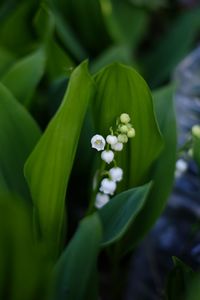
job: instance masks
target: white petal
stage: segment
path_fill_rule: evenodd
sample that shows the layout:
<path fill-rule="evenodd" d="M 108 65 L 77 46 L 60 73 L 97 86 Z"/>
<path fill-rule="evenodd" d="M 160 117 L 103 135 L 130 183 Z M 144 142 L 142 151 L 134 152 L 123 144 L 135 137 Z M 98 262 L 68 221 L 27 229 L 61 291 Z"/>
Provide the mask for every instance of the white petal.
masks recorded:
<path fill-rule="evenodd" d="M 108 194 L 113 195 L 115 190 L 116 190 L 116 182 L 113 181 L 109 179 L 105 178 L 104 178 L 101 183 L 100 191 L 106 194 Z"/>
<path fill-rule="evenodd" d="M 104 205 L 108 203 L 109 199 L 110 199 L 108 195 L 100 193 L 99 192 L 96 196 L 95 205 L 96 208 L 100 208 L 104 206 Z"/>
<path fill-rule="evenodd" d="M 97 134 L 92 137 L 91 142 L 92 148 L 97 149 L 95 150 L 100 151 L 104 150 L 106 142 L 105 141 L 104 137 L 100 135 Z"/>
<path fill-rule="evenodd" d="M 111 148 L 116 151 L 122 151 L 123 147 L 123 144 L 119 142 L 117 144 L 111 145 Z"/>
<path fill-rule="evenodd" d="M 109 172 L 110 176 L 112 180 L 118 182 L 122 180 L 123 176 L 123 171 L 122 169 L 118 167 L 115 167 L 109 170 Z"/>

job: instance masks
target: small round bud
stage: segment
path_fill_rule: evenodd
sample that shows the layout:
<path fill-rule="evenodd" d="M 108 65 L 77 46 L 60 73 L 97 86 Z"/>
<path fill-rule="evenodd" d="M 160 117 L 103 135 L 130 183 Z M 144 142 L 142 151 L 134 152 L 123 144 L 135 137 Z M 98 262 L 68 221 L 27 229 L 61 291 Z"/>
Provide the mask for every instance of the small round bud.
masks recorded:
<path fill-rule="evenodd" d="M 194 125 L 192 128 L 192 133 L 195 137 L 200 138 L 200 125 Z"/>
<path fill-rule="evenodd" d="M 115 151 L 122 151 L 123 147 L 123 144 L 119 142 L 113 145 L 111 145 L 111 148 Z"/>
<path fill-rule="evenodd" d="M 133 128 L 131 128 L 129 129 L 127 134 L 128 138 L 133 138 L 135 135 L 135 129 Z"/>
<path fill-rule="evenodd" d="M 107 143 L 111 145 L 116 144 L 118 141 L 117 137 L 113 135 L 108 135 L 106 138 Z"/>
<path fill-rule="evenodd" d="M 101 154 L 101 155 L 102 161 L 103 159 L 106 163 L 110 164 L 113 160 L 114 158 L 114 154 L 113 151 L 109 150 L 104 150 Z"/>
<path fill-rule="evenodd" d="M 119 134 L 121 135 L 118 135 L 118 142 L 123 143 L 127 143 L 128 142 L 128 138 L 127 135 L 123 134 Z"/>
<path fill-rule="evenodd" d="M 121 125 L 119 128 L 120 132 L 123 133 L 127 133 L 129 129 L 128 128 L 126 125 Z"/>
<path fill-rule="evenodd" d="M 129 123 L 130 121 L 130 116 L 126 113 L 122 113 L 120 116 L 120 121 L 125 124 Z"/>

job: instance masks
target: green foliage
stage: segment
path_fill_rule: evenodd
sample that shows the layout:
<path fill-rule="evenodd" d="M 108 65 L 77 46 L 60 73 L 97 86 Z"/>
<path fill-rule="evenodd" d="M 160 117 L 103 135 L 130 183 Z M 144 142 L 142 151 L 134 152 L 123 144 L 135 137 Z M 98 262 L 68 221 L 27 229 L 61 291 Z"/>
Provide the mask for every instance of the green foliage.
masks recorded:
<path fill-rule="evenodd" d="M 14 97 L 8 89 L 0 83 L 0 141 L 1 145 L 0 150 L 0 187 L 6 189 L 22 196 L 25 198 L 30 199 L 29 193 L 25 179 L 23 174 L 23 170 L 24 164 L 28 156 L 31 152 L 36 143 L 40 136 L 40 131 L 37 124 L 29 114 L 23 107 Z"/>
<path fill-rule="evenodd" d="M 123 112 L 128 112 L 131 118 L 133 126 L 136 132 L 136 137 L 125 146 L 125 150 L 119 155 L 118 161 L 120 167 L 125 170 L 125 175 L 121 188 L 122 190 L 143 184 L 146 182 L 150 168 L 162 149 L 162 138 L 157 123 L 154 112 L 151 94 L 147 85 L 140 75 L 133 69 L 117 63 L 115 63 L 103 69 L 98 73 L 94 77 L 97 87 L 97 91 L 95 99 L 93 102 L 94 120 L 95 121 L 96 131 L 106 136 L 109 133 L 107 129 L 114 125 L 115 119 Z"/>
<path fill-rule="evenodd" d="M 70 242 L 67 248 L 63 253 L 58 262 L 55 269 L 56 287 L 56 292 L 55 299 L 68 299 L 77 300 L 81 299 L 83 300 L 92 299 L 96 299 L 98 298 L 88 298 L 89 293 L 92 288 L 93 282 L 95 278 L 97 258 L 99 252 L 100 244 L 102 237 L 102 228 L 101 223 L 97 214 L 92 215 L 82 220 L 80 224 L 78 229 L 73 238 Z"/>
<path fill-rule="evenodd" d="M 17 300 L 28 299 L 47 299 L 50 281 L 50 265 L 44 258 L 42 254 L 42 248 L 36 247 L 33 238 L 30 212 L 22 200 L 9 194 L 0 192 L 0 245 L 1 243 L 0 252 L 0 299 L 7 299 Z"/>
<path fill-rule="evenodd" d="M 99 211 L 100 219 L 101 219 L 104 230 L 103 238 L 102 243 L 103 246 L 107 246 L 116 241 L 120 239 L 131 225 L 133 223 L 134 219 L 139 213 L 143 207 L 150 189 L 150 184 L 141 187 L 135 188 L 121 193 L 117 195 L 105 206 Z"/>
<path fill-rule="evenodd" d="M 94 90 L 94 84 L 87 70 L 87 63 L 85 62 L 76 69 L 71 77 L 70 82 L 62 103 L 59 109 L 54 117 L 51 121 L 39 142 L 30 156 L 25 167 L 25 174 L 30 188 L 34 203 L 36 212 L 36 220 L 39 224 L 40 234 L 47 244 L 47 248 L 53 257 L 57 256 L 59 252 L 63 228 L 64 214 L 64 203 L 66 190 L 77 146 L 82 124 L 88 105 L 89 100 L 93 94 Z"/>

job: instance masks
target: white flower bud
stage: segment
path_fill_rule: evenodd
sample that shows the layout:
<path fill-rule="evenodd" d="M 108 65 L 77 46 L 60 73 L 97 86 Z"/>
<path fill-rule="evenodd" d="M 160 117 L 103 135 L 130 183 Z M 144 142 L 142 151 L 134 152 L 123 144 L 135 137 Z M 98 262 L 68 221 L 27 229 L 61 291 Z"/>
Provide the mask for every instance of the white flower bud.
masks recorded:
<path fill-rule="evenodd" d="M 128 138 L 133 138 L 135 135 L 135 129 L 133 128 L 131 128 L 129 129 L 127 134 Z"/>
<path fill-rule="evenodd" d="M 107 194 L 98 193 L 96 196 L 95 205 L 95 207 L 99 209 L 100 208 L 101 208 L 106 204 L 107 204 L 110 198 L 109 197 Z"/>
<path fill-rule="evenodd" d="M 102 161 L 103 159 L 106 163 L 110 164 L 113 160 L 114 158 L 114 154 L 113 151 L 109 150 L 104 150 L 101 154 L 101 155 Z"/>
<path fill-rule="evenodd" d="M 122 169 L 118 167 L 115 167 L 109 170 L 109 174 L 112 180 L 116 182 L 118 182 L 122 180 L 123 176 L 123 171 Z"/>
<path fill-rule="evenodd" d="M 186 161 L 182 159 L 178 159 L 180 160 L 177 160 L 176 164 L 175 177 L 177 177 L 177 178 L 182 176 L 183 174 L 184 173 L 185 173 L 188 167 L 188 165 Z"/>
<path fill-rule="evenodd" d="M 113 195 L 116 189 L 116 182 L 113 181 L 109 179 L 105 178 L 101 181 L 101 184 L 100 191 L 106 194 L 108 194 Z"/>
<path fill-rule="evenodd" d="M 116 142 L 118 141 L 116 136 L 112 135 L 108 135 L 106 138 L 107 143 L 111 145 L 118 143 Z"/>
<path fill-rule="evenodd" d="M 121 135 L 118 135 L 118 142 L 123 143 L 127 143 L 128 142 L 128 138 L 127 135 L 123 134 L 119 134 Z"/>
<path fill-rule="evenodd" d="M 192 128 L 192 133 L 195 137 L 200 138 L 200 125 L 194 125 Z"/>
<path fill-rule="evenodd" d="M 126 113 L 122 113 L 120 116 L 120 121 L 125 124 L 129 123 L 130 121 L 130 116 Z"/>
<path fill-rule="evenodd" d="M 129 129 L 128 128 L 126 125 L 123 125 L 119 126 L 119 129 L 121 133 L 127 133 Z"/>
<path fill-rule="evenodd" d="M 97 134 L 93 136 L 91 140 L 92 149 L 93 148 L 97 150 L 97 151 L 101 151 L 104 150 L 105 146 L 106 143 L 104 138 L 103 137 L 103 136 Z"/>
<path fill-rule="evenodd" d="M 123 147 L 123 144 L 119 142 L 113 145 L 111 145 L 111 148 L 115 151 L 122 151 Z"/>

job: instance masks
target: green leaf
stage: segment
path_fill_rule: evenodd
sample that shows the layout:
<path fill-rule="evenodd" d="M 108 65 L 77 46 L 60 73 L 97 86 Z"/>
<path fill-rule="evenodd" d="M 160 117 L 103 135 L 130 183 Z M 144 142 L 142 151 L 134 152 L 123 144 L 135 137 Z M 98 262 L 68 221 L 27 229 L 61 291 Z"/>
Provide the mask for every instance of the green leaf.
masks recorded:
<path fill-rule="evenodd" d="M 35 122 L 29 114 L 24 108 L 14 97 L 7 88 L 0 83 L 0 145 L 1 143 L 0 152 L 0 187 L 5 188 L 13 192 L 23 196 L 25 198 L 30 199 L 29 193 L 25 179 L 23 173 L 23 169 L 25 161 L 35 145 L 40 136 L 40 130 Z"/>
<path fill-rule="evenodd" d="M 128 190 L 117 195 L 111 199 L 111 201 L 101 209 L 99 211 L 99 215 L 103 225 L 103 236 L 102 245 L 105 246 L 109 245 L 114 242 L 120 239 L 131 225 L 136 217 L 143 207 L 152 184 L 146 184 L 146 185 Z"/>
<path fill-rule="evenodd" d="M 64 300 L 64 299 L 73 300 L 93 300 L 98 298 L 93 294 L 93 297 L 88 297 L 89 290 L 93 290 L 93 280 L 96 273 L 96 269 L 97 257 L 99 252 L 101 239 L 102 239 L 102 232 L 101 223 L 97 214 L 94 214 L 86 218 L 81 221 L 80 225 L 75 235 L 62 255 L 58 262 L 56 266 L 55 272 L 56 284 L 56 292 L 55 299 Z"/>
<path fill-rule="evenodd" d="M 161 36 L 160 40 L 156 42 L 156 43 L 152 50 L 149 54 L 142 58 L 145 72 L 144 71 L 145 78 L 150 85 L 154 87 L 161 83 L 168 77 L 175 67 L 185 56 L 192 47 L 198 35 L 200 27 L 200 9 L 194 9 L 181 14 L 168 28 L 167 32 Z"/>
<path fill-rule="evenodd" d="M 33 238 L 31 216 L 30 212 L 21 199 L 2 192 L 0 190 L 0 271 L 0 299 L 10 299 L 14 300 L 29 299 L 47 299 L 47 297 L 49 286 L 48 282 L 50 278 L 49 268 L 50 264 L 46 261 L 42 255 L 41 248 L 36 246 Z"/>
<path fill-rule="evenodd" d="M 186 293 L 188 289 L 189 288 L 193 278 L 194 278 L 195 274 L 191 268 L 186 265 L 179 259 L 175 257 L 173 257 L 174 267 L 168 275 L 167 286 L 166 293 L 167 291 L 167 298 L 168 300 L 172 300 L 176 299 L 179 300 L 186 300 Z"/>
<path fill-rule="evenodd" d="M 133 248 L 141 239 L 147 232 L 158 218 L 162 212 L 166 204 L 169 195 L 172 189 L 173 182 L 174 178 L 174 170 L 176 158 L 176 124 L 174 111 L 173 104 L 173 96 L 174 86 L 170 85 L 154 92 L 154 99 L 155 109 L 159 125 L 164 138 L 164 148 L 160 156 L 154 165 L 152 172 L 152 179 L 154 183 L 149 196 L 147 200 L 141 213 L 137 217 L 129 233 L 124 241 L 123 241 L 127 251 Z"/>
<path fill-rule="evenodd" d="M 25 174 L 30 188 L 34 203 L 37 217 L 42 237 L 47 244 L 47 249 L 53 257 L 58 255 L 63 227 L 65 195 L 68 182 L 73 163 L 74 158 L 84 117 L 88 106 L 89 100 L 93 95 L 94 89 L 94 84 L 87 70 L 87 63 L 85 62 L 78 67 L 73 72 L 65 95 L 62 104 L 54 117 L 49 124 L 42 137 L 27 161 L 25 168 Z"/>
<path fill-rule="evenodd" d="M 97 93 L 93 105 L 94 119 L 96 128 L 96 132 L 105 136 L 109 133 L 109 128 L 115 125 L 116 118 L 120 116 L 121 113 L 127 113 L 131 116 L 131 121 L 136 132 L 136 136 L 126 144 L 123 150 L 116 158 L 118 164 L 124 171 L 124 177 L 119 186 L 119 190 L 124 190 L 144 184 L 147 180 L 149 171 L 152 164 L 158 156 L 161 150 L 163 142 L 156 120 L 153 106 L 152 97 L 148 87 L 143 79 L 134 69 L 118 63 L 113 63 L 96 74 L 94 78 L 97 86 Z"/>
<path fill-rule="evenodd" d="M 200 172 L 200 137 L 198 137 L 194 135 L 193 136 L 193 148 L 192 146 L 193 152 L 193 157 L 196 162 L 198 166 Z"/>
<path fill-rule="evenodd" d="M 33 3 L 30 2 L 32 1 L 20 1 L 16 7 L 16 5 L 12 7 L 12 9 L 6 17 L 1 24 L 0 31 L 0 36 L 1 44 L 4 48 L 5 47 L 11 51 L 14 49 L 15 53 L 23 53 L 32 42 L 31 30 L 30 21 L 29 23 L 30 18 L 29 14 L 30 14 L 33 7 Z"/>
<path fill-rule="evenodd" d="M 11 91 L 18 100 L 26 106 L 30 105 L 30 99 L 34 93 L 35 89 L 42 77 L 44 73 L 45 63 L 45 56 L 44 49 L 40 47 L 40 49 L 25 57 L 16 62 L 10 69 L 2 78 L 2 83 L 11 90 Z"/>

